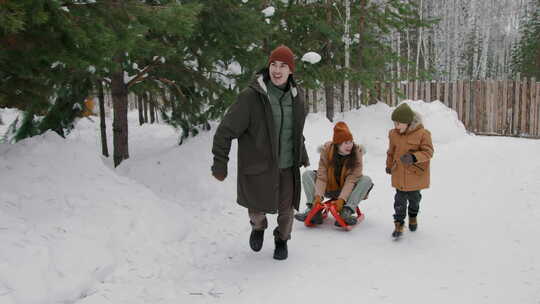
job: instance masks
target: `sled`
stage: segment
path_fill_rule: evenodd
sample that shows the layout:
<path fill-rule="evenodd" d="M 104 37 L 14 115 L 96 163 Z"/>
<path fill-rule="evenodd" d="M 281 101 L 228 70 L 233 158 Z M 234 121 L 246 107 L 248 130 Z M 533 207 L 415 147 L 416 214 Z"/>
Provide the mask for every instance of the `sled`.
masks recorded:
<path fill-rule="evenodd" d="M 334 202 L 334 199 L 329 199 L 311 209 L 304 221 L 305 226 L 312 227 L 316 226 L 316 224 L 311 223 L 312 218 L 314 217 L 316 213 L 322 210 L 323 222 L 327 217 L 330 212 L 334 218 L 343 229 L 349 231 L 366 217 L 364 215 L 361 211 L 358 206 L 356 209 L 357 219 L 357 223 L 354 225 L 347 225 L 346 223 L 340 215 Z"/>

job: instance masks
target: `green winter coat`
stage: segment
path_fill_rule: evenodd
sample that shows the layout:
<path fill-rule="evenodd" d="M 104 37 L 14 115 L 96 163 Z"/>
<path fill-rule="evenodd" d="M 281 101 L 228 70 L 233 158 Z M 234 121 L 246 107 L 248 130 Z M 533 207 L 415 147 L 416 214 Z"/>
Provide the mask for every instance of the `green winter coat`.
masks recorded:
<path fill-rule="evenodd" d="M 260 73 L 249 87 L 243 90 L 239 95 L 236 102 L 231 106 L 218 127 L 214 136 L 212 151 L 214 158 L 212 171 L 223 176 L 227 176 L 227 166 L 232 139 L 238 139 L 238 145 L 237 203 L 247 208 L 267 213 L 277 213 L 279 198 L 279 136 L 276 132 L 272 109 L 269 100 L 266 85 Z M 293 97 L 293 153 L 294 157 L 293 162 L 294 190 L 293 205 L 298 211 L 300 199 L 301 187 L 299 166 L 309 166 L 309 160 L 305 149 L 303 132 L 306 114 L 304 106 L 303 95 L 296 86 L 292 85 L 290 89 Z"/>

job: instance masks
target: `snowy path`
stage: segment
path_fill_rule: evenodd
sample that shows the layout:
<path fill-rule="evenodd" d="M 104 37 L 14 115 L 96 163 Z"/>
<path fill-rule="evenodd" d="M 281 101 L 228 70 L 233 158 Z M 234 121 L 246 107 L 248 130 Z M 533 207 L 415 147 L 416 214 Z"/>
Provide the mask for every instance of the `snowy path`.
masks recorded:
<path fill-rule="evenodd" d="M 384 161 L 382 155 L 366 154 L 365 173 L 372 177 L 376 185 L 369 200 L 361 204 L 367 219 L 351 232 L 343 232 L 333 226 L 333 221 L 329 220 L 321 227 L 310 229 L 296 221 L 289 247 L 289 260 L 282 262 L 272 260 L 273 242 L 270 229 L 266 233 L 265 245 L 260 253 L 252 253 L 248 246 L 249 227 L 245 209 L 235 204 L 235 176 L 233 171 L 225 183 L 218 183 L 208 176 L 205 181 L 194 179 L 188 195 L 183 187 L 185 176 L 170 174 L 171 184 L 152 184 L 152 177 L 140 181 L 168 199 L 176 198 L 195 215 L 191 230 L 184 244 L 190 266 L 178 286 L 177 293 L 190 303 L 271 303 L 308 301 L 312 303 L 343 302 L 355 299 L 369 303 L 393 303 L 414 301 L 420 303 L 536 303 L 540 297 L 540 258 L 537 254 L 540 247 L 535 237 L 539 233 L 540 207 L 537 202 L 540 194 L 540 142 L 520 139 L 472 137 L 467 136 L 457 142 L 436 146 L 436 156 L 432 166 L 432 189 L 424 191 L 418 232 L 407 232 L 399 242 L 391 241 L 393 191 L 388 177 L 383 173 Z M 195 177 L 205 179 L 205 168 L 193 168 L 193 162 L 178 159 L 170 169 L 176 172 L 197 172 Z M 197 138 L 190 145 L 180 148 L 182 157 L 195 156 L 211 139 Z M 179 153 L 171 151 L 157 158 L 172 160 Z M 141 159 L 135 162 L 142 172 L 148 170 Z M 275 216 L 269 216 L 270 228 L 275 225 Z M 206 161 L 210 163 L 210 155 L 203 154 Z M 131 177 L 142 176 L 132 170 Z"/>
<path fill-rule="evenodd" d="M 130 159 L 116 169 L 99 157 L 98 124 L 83 120 L 67 141 L 51 133 L 12 145 L 0 145 L 0 304 L 38 304 L 71 303 L 77 304 L 280 303 L 476 303 L 540 303 L 540 244 L 536 238 L 540 233 L 540 141 L 510 138 L 468 136 L 452 111 L 440 103 L 414 102 L 413 107 L 424 115 L 426 125 L 432 132 L 436 151 L 432 166 L 432 188 L 423 192 L 418 232 L 406 232 L 398 242 L 391 239 L 394 191 L 384 170 L 390 107 L 379 104 L 348 113 L 338 118 L 347 121 L 357 141 L 367 147 L 363 171 L 376 182 L 370 198 L 360 205 L 367 218 L 352 231 L 345 232 L 335 228 L 331 219 L 319 227 L 310 229 L 295 221 L 287 261 L 272 260 L 274 244 L 271 234 L 277 216 L 269 216 L 270 225 L 262 251 L 254 254 L 247 245 L 250 229 L 246 210 L 236 204 L 236 150 L 233 144 L 228 178 L 221 183 L 210 175 L 212 132 L 202 132 L 179 147 L 176 143 L 177 134 L 167 125 L 136 126 L 136 113 L 130 113 Z M 305 133 L 312 166 L 318 163 L 317 147 L 331 136 L 332 125 L 321 113 L 308 116 Z"/>

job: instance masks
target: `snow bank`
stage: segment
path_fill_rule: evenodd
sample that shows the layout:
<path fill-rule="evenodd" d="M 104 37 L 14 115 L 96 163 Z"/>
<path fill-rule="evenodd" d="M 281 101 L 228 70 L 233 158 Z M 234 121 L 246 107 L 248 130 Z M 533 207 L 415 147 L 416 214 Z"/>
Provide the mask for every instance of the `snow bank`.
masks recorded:
<path fill-rule="evenodd" d="M 356 142 L 363 144 L 368 152 L 377 155 L 384 155 L 388 146 L 388 131 L 394 127 L 390 117 L 394 107 L 390 107 L 382 102 L 377 104 L 363 107 L 359 109 L 344 113 L 336 113 L 334 121 L 345 121 L 349 126 Z M 423 101 L 405 101 L 415 111 L 421 115 L 425 126 L 432 134 L 432 139 L 435 144 L 446 144 L 457 140 L 467 135 L 466 129 L 457 117 L 457 113 L 438 101 L 427 103 Z M 309 154 L 313 165 L 318 166 L 312 162 L 319 158 L 316 152 L 316 147 L 332 139 L 333 124 L 325 118 L 326 113 L 312 113 L 307 118 L 305 127 L 306 145 L 307 150 L 313 152 Z"/>
<path fill-rule="evenodd" d="M 0 143 L 0 244 L 0 303 L 16 303 L 69 303 L 88 296 L 94 292 L 97 284 L 106 284 L 111 280 L 121 281 L 128 277 L 149 279 L 163 271 L 157 261 L 169 255 L 168 250 L 186 235 L 187 229 L 178 219 L 182 213 L 179 207 L 162 200 L 146 188 L 126 178 L 120 177 L 103 164 L 95 144 L 89 145 L 83 137 L 93 132 L 91 142 L 96 142 L 95 129 L 90 121 L 81 119 L 79 127 L 83 130 L 73 133 L 67 141 L 52 132 L 11 145 Z"/>
<path fill-rule="evenodd" d="M 194 300 L 192 292 L 201 292 L 206 297 L 238 283 L 251 266 L 241 267 L 243 259 L 255 258 L 248 249 L 244 239 L 248 233 L 245 210 L 236 206 L 236 142 L 230 152 L 229 176 L 222 184 L 210 176 L 212 160 L 211 148 L 213 132 L 202 132 L 196 137 L 188 138 L 181 147 L 177 145 L 177 131 L 163 124 L 137 126 L 137 112 L 130 112 L 130 159 L 112 171 L 110 161 L 99 157 L 100 144 L 98 118 L 80 120 L 66 141 L 52 132 L 11 145 L 0 144 L 0 290 L 0 304 L 40 304 L 77 302 L 83 304 L 122 303 L 177 303 L 177 299 Z M 392 126 L 390 118 L 392 108 L 381 103 L 343 114 L 336 114 L 335 121 L 343 120 L 348 123 L 356 140 L 367 147 L 366 171 L 376 180 L 387 177 L 377 170 L 382 165 L 387 147 L 387 135 Z M 450 143 L 467 135 L 453 111 L 438 102 L 408 101 L 412 108 L 423 115 L 426 127 L 432 131 L 434 141 L 437 145 Z M 307 149 L 310 156 L 312 168 L 316 167 L 319 157 L 316 147 L 332 138 L 333 124 L 326 119 L 324 113 L 308 114 L 305 132 Z M 13 110 L 2 110 L 2 117 L 7 124 L 18 114 Z M 238 277 L 230 273 L 224 278 L 219 275 L 229 267 L 242 270 Z M 197 229 L 187 229 L 197 223 Z M 226 284 L 231 279 L 237 283 Z M 383 183 L 377 181 L 380 190 Z M 212 123 L 213 131 L 218 124 Z"/>

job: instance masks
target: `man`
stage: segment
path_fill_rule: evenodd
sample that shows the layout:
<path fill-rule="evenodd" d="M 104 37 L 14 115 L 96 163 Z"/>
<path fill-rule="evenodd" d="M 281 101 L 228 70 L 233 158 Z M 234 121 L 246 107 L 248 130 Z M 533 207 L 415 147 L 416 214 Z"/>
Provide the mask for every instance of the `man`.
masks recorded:
<path fill-rule="evenodd" d="M 266 213 L 278 213 L 278 225 L 273 232 L 275 244 L 274 259 L 283 260 L 288 257 L 287 242 L 291 236 L 294 212 L 299 206 L 301 185 L 299 167 L 310 165 L 305 148 L 303 132 L 306 114 L 304 107 L 303 93 L 299 91 L 293 78 L 295 68 L 294 55 L 288 47 L 281 45 L 271 52 L 268 62 L 268 66 L 260 72 L 252 83 L 240 93 L 236 101 L 230 108 L 218 127 L 214 137 L 212 151 L 214 158 L 212 173 L 216 179 L 223 181 L 227 175 L 228 156 L 233 138 L 238 140 L 237 203 L 247 208 L 252 228 L 249 243 L 253 251 L 260 251 L 263 244 L 264 232 L 268 225 Z"/>

